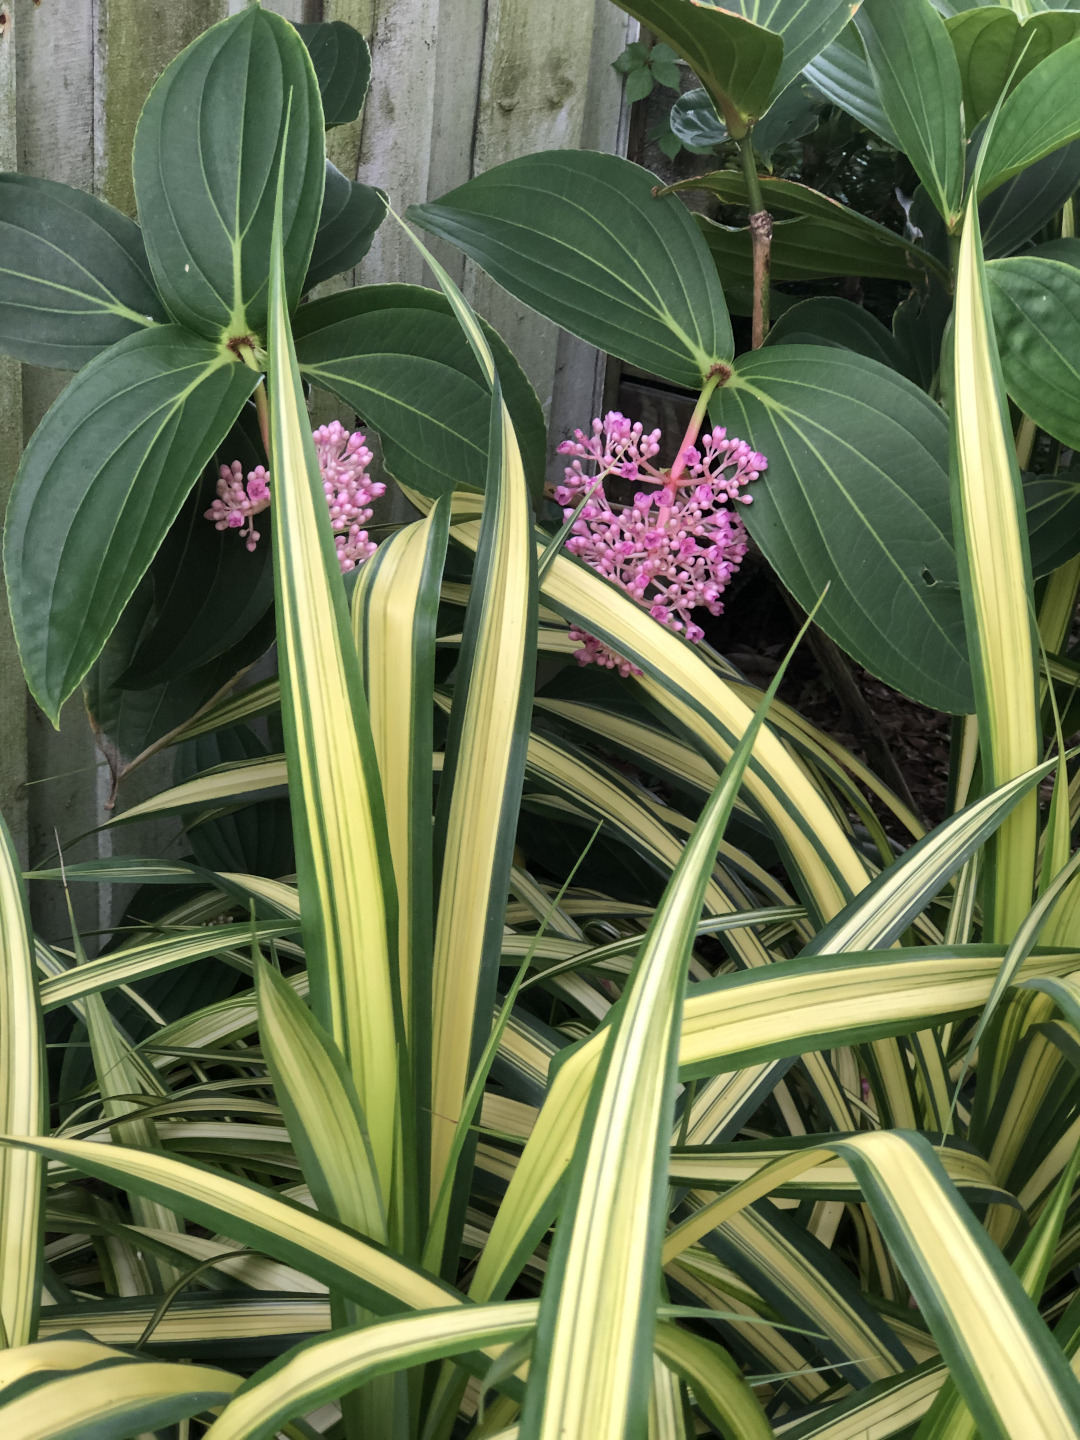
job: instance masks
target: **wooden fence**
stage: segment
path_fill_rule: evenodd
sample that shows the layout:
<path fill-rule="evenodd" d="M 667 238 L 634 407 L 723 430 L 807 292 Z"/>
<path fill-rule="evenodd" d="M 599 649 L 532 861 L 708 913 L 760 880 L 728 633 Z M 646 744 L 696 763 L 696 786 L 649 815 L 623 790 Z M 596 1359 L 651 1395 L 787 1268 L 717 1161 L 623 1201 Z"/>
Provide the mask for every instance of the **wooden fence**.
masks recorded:
<path fill-rule="evenodd" d="M 619 151 L 625 144 L 621 84 L 610 64 L 632 36 L 632 23 L 608 0 L 263 0 L 292 21 L 347 20 L 368 36 L 373 52 L 373 82 L 362 119 L 329 135 L 330 156 L 344 172 L 387 189 L 396 208 L 429 199 L 516 155 L 543 148 L 582 147 Z M 137 116 L 152 82 L 176 53 L 209 25 L 243 6 L 246 0 L 0 0 L 0 168 L 48 177 L 93 191 L 129 214 L 135 211 L 129 159 Z M 68 841 L 102 823 L 107 786 L 79 698 L 69 701 L 57 733 L 27 697 L 6 618 L 0 616 L 0 809 L 32 863 L 54 847 L 54 833 Z M 598 385 L 599 357 L 532 315 L 451 252 L 440 251 L 478 309 L 496 325 L 520 356 L 549 412 L 553 436 L 588 413 Z M 0 500 L 6 500 L 22 445 L 69 377 L 0 359 Z M 337 283 L 425 280 L 417 254 L 397 226 L 386 224 L 356 276 Z M 96 843 L 96 853 L 108 853 L 110 831 Z"/>

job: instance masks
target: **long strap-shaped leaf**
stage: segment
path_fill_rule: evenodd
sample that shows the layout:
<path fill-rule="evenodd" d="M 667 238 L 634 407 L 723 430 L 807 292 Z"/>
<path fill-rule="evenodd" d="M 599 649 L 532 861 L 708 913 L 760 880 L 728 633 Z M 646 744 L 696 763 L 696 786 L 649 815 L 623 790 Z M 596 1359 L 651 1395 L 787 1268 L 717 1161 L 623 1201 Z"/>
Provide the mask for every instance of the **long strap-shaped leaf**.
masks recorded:
<path fill-rule="evenodd" d="M 274 491 L 274 563 L 283 723 L 288 760 L 305 946 L 316 1011 L 347 1059 L 366 1118 L 374 1161 L 389 1210 L 398 1110 L 399 1016 L 396 964 L 392 956 L 396 904 L 378 773 L 357 660 L 288 320 L 282 271 L 280 198 L 273 250 L 268 341 L 271 454 Z"/>
<path fill-rule="evenodd" d="M 714 763 L 725 764 L 750 722 L 754 712 L 688 643 L 681 641 L 620 590 L 565 554 L 558 554 L 545 573 L 542 586 L 543 599 L 584 630 L 598 637 L 645 672 L 638 682 L 652 703 L 664 712 Z M 745 780 L 747 797 L 756 803 L 791 856 L 798 881 L 825 920 L 833 918 L 868 881 L 866 866 L 802 764 L 767 726 L 761 729 Z M 454 526 L 453 536 L 475 549 L 478 536 L 475 524 L 466 523 Z"/>
<path fill-rule="evenodd" d="M 977 203 L 970 197 L 962 235 L 956 285 L 952 419 L 952 487 L 955 536 L 979 719 L 979 733 L 988 785 L 995 788 L 1031 769 L 1038 762 L 1040 735 L 1036 670 L 1032 636 L 1032 591 L 1024 512 L 1014 448 L 1006 424 L 1007 408 L 991 320 Z M 1033 792 L 1018 804 L 988 849 L 987 938 L 1009 942 L 1030 908 L 1033 884 L 1038 800 Z"/>
<path fill-rule="evenodd" d="M 673 1119 L 680 1022 L 689 958 L 716 854 L 765 713 L 784 671 L 782 667 L 760 710 L 754 715 L 705 809 L 664 893 L 605 1043 L 575 1158 L 542 1298 L 529 1388 L 521 1422 L 521 1440 L 560 1440 L 568 1435 L 614 1440 L 640 1433 L 647 1420 L 660 1252 L 667 1197 L 667 1152 Z"/>
<path fill-rule="evenodd" d="M 255 1440 L 273 1435 L 283 1422 L 343 1393 L 350 1386 L 437 1358 L 466 1353 L 494 1343 L 508 1343 L 527 1334 L 536 1322 L 537 1302 L 521 1302 L 438 1311 L 391 1320 L 367 1328 L 347 1330 L 302 1344 L 260 1371 L 244 1386 L 207 1433 L 207 1440 Z"/>
<path fill-rule="evenodd" d="M 352 607 L 353 634 L 363 671 L 375 748 L 379 763 L 398 898 L 398 958 L 402 1007 L 415 1095 L 426 1096 L 430 1091 L 431 974 L 433 937 L 432 765 L 435 638 L 441 577 L 448 536 L 449 504 L 440 501 L 426 518 L 388 538 L 361 571 Z M 415 1120 L 420 1154 L 427 1154 L 429 1125 L 426 1106 L 421 1106 Z"/>
<path fill-rule="evenodd" d="M 493 386 L 489 471 L 474 577 L 466 620 L 437 815 L 436 844 L 442 858 L 432 980 L 431 1197 L 438 1195 L 470 1076 L 491 1012 L 525 762 L 533 686 L 537 592 L 531 504 L 516 435 L 495 376 Z"/>
<path fill-rule="evenodd" d="M 0 818 L 0 1123 L 6 1133 L 35 1136 L 46 1132 L 46 1084 L 42 1031 L 37 992 L 35 952 L 17 857 L 7 827 Z M 40 1295 L 41 1223 L 43 1200 L 43 1164 L 32 1152 L 4 1147 L 0 1164 L 0 1344 L 18 1346 L 33 1338 Z"/>
<path fill-rule="evenodd" d="M 192 1221 L 226 1235 L 303 1272 L 344 1293 L 377 1313 L 395 1313 L 403 1308 L 430 1309 L 460 1304 L 460 1294 L 431 1276 L 421 1272 L 386 1251 L 322 1219 L 308 1207 L 286 1202 L 263 1188 L 233 1179 L 222 1171 L 155 1153 L 92 1142 L 47 1139 L 31 1140 L 4 1135 L 2 1149 L 16 1148 L 63 1162 L 94 1178 L 165 1203 Z"/>

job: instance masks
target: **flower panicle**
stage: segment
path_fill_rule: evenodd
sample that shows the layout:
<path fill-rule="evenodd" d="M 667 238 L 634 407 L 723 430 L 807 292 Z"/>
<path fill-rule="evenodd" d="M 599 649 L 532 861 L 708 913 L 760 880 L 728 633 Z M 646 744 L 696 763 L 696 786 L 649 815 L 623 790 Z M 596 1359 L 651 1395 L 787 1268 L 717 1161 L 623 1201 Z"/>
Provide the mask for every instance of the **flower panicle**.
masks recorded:
<path fill-rule="evenodd" d="M 367 468 L 374 457 L 362 432 L 350 432 L 337 420 L 312 432 L 341 572 L 346 574 L 371 557 L 377 547 L 364 527 L 372 519 L 372 502 L 385 494 L 385 485 L 368 477 Z M 218 530 L 237 529 L 249 552 L 254 551 L 261 536 L 252 519 L 271 505 L 270 474 L 262 464 L 244 476 L 241 462 L 220 466 L 216 498 L 204 515 Z"/>
<path fill-rule="evenodd" d="M 690 615 L 700 607 L 717 617 L 724 610 L 720 597 L 747 552 L 746 530 L 735 506 L 752 502 L 745 488 L 767 470 L 767 458 L 719 426 L 683 447 L 678 478 L 654 464 L 661 447 L 661 431 L 645 433 L 643 425 L 613 411 L 558 447 L 559 454 L 574 457 L 554 495 L 568 521 L 583 498 L 587 497 L 564 547 L 623 589 L 658 621 L 695 644 L 705 633 Z M 641 672 L 598 639 L 574 628 L 570 637 L 581 644 L 576 656 L 580 664 L 596 663 L 626 675 Z M 637 492 L 628 504 L 613 503 L 605 493 L 604 482 L 609 477 L 622 481 L 644 482 L 658 488 Z"/>

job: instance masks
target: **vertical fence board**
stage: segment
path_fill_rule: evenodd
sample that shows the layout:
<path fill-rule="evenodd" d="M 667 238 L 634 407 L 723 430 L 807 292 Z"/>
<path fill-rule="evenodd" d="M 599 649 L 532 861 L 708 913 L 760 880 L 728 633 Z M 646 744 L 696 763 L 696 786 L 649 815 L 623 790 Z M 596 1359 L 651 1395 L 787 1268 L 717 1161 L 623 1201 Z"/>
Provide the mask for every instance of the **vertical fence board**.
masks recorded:
<path fill-rule="evenodd" d="M 595 16 L 586 101 L 580 140 L 581 148 L 619 154 L 625 153 L 630 108 L 623 103 L 623 79 L 612 67 L 612 63 L 638 34 L 638 24 L 608 0 L 595 0 Z M 601 410 L 606 358 L 593 348 L 562 331 L 558 338 L 549 421 L 550 479 L 561 480 L 563 466 L 554 452 L 555 446 L 579 427 L 586 428 L 590 419 Z"/>
<path fill-rule="evenodd" d="M 0 732 L 4 736 L 0 751 L 0 808 L 24 860 L 26 852 L 26 710 L 21 669 L 4 602 L 0 602 Z M 0 508 L 5 506 L 18 463 L 22 442 L 22 390 L 21 367 L 15 362 L 0 356 Z M 12 0 L 0 5 L 0 171 L 17 169 L 15 15 Z"/>
<path fill-rule="evenodd" d="M 483 66 L 472 163 L 474 175 L 533 150 L 577 147 L 582 133 L 589 70 L 594 7 L 590 2 L 568 5 L 561 0 L 488 0 Z M 466 293 L 475 307 L 497 327 L 519 358 L 539 394 L 546 411 L 550 409 L 558 339 L 558 329 L 516 301 L 479 270 L 469 266 L 466 277 Z"/>
<path fill-rule="evenodd" d="M 135 203 L 132 175 L 132 150 L 137 120 L 150 88 L 172 58 L 228 12 L 225 0 L 188 0 L 182 5 L 147 5 L 145 0 L 100 0 L 99 23 L 96 44 L 97 69 L 95 89 L 95 187 L 100 195 L 125 213 L 135 215 Z"/>
<path fill-rule="evenodd" d="M 359 178 L 388 192 L 392 206 L 400 213 L 410 204 L 428 197 L 437 64 L 440 0 L 378 0 L 371 41 L 373 67 L 371 88 L 363 116 Z M 424 262 L 400 226 L 390 219 L 379 229 L 368 256 L 360 267 L 360 277 L 365 281 L 422 283 Z"/>

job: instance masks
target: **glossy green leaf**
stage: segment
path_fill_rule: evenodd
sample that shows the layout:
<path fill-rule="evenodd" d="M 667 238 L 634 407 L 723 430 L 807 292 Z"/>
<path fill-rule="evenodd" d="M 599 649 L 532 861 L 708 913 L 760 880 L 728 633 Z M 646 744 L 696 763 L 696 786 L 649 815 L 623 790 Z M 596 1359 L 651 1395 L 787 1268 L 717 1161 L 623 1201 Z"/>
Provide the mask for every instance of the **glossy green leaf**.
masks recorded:
<path fill-rule="evenodd" d="M 1080 553 L 1080 483 L 1075 476 L 1065 477 L 1026 477 L 1023 486 L 1033 577 L 1038 578 L 1048 575 Z"/>
<path fill-rule="evenodd" d="M 207 1433 L 207 1440 L 262 1440 L 277 1433 L 284 1421 L 339 1396 L 347 1387 L 434 1359 L 477 1350 L 488 1344 L 505 1344 L 529 1333 L 536 1321 L 536 1302 L 521 1301 L 513 1303 L 408 1316 L 314 1340 L 295 1348 L 252 1378 Z"/>
<path fill-rule="evenodd" d="M 1080 316 L 1080 269 L 1052 259 L 1023 256 L 992 262 L 986 272 L 1005 385 L 1010 397 L 1037 425 L 1071 448 L 1080 447 L 1080 347 L 1076 340 Z"/>
<path fill-rule="evenodd" d="M 302 307 L 294 324 L 298 360 L 305 376 L 344 399 L 380 434 L 386 466 L 397 479 L 431 497 L 456 489 L 483 490 L 487 466 L 489 398 L 481 372 L 444 298 L 436 292 L 413 285 L 364 286 Z M 481 322 L 486 340 L 494 354 L 507 405 L 518 434 L 530 489 L 538 494 L 543 482 L 546 459 L 546 429 L 539 401 L 515 358 L 497 334 Z"/>
<path fill-rule="evenodd" d="M 1030 770 L 1038 761 L 1041 743 L 1037 704 L 1030 563 L 1016 455 L 993 326 L 975 194 L 969 198 L 958 261 L 953 336 L 951 482 L 955 540 L 977 711 L 981 760 L 989 783 L 999 785 Z M 1030 907 L 1037 821 L 1037 800 L 1033 794 L 1011 815 L 994 840 L 987 858 L 989 874 L 984 893 L 986 938 L 1012 940 Z"/>
<path fill-rule="evenodd" d="M 113 343 L 166 318 L 154 286 L 138 225 L 100 199 L 68 186 L 29 175 L 0 173 L 0 350 L 24 362 L 75 370 Z"/>
<path fill-rule="evenodd" d="M 1080 142 L 1073 141 L 1048 155 L 1015 175 L 983 199 L 980 205 L 980 221 L 983 231 L 984 252 L 988 260 L 1010 256 L 1051 223 L 1080 186 Z M 1036 253 L 1043 253 L 1045 247 L 1039 247 Z"/>
<path fill-rule="evenodd" d="M 856 6 L 849 0 L 733 0 L 722 7 L 691 0 L 618 0 L 618 4 L 683 55 L 705 86 L 736 137 L 745 133 L 746 121 L 761 118 L 772 101 L 847 24 Z"/>
<path fill-rule="evenodd" d="M 383 191 L 357 181 L 350 181 L 328 160 L 321 215 L 308 269 L 303 285 L 305 292 L 331 277 L 356 266 L 368 252 L 376 232 L 387 215 L 387 199 Z"/>
<path fill-rule="evenodd" d="M 38 1000 L 35 955 L 27 905 L 14 846 L 4 821 L 0 818 L 0 1036 L 0 1121 L 6 1133 L 33 1135 L 47 1131 L 48 1080 L 45 1066 L 44 1039 Z M 34 1335 L 41 1294 L 42 1234 L 44 1174 L 41 1162 L 30 1153 L 6 1148 L 0 1161 L 0 1346 L 22 1346 Z"/>
<path fill-rule="evenodd" d="M 902 148 L 881 105 L 858 30 L 854 24 L 849 24 L 805 69 L 806 78 L 826 97 L 895 149 Z"/>
<path fill-rule="evenodd" d="M 160 1154 L 86 1141 L 44 1139 L 27 1143 L 26 1148 L 64 1163 L 106 1182 L 160 1201 L 214 1233 L 220 1232 L 349 1295 L 379 1314 L 393 1314 L 404 1308 L 442 1308 L 462 1303 L 459 1293 L 379 1247 L 319 1217 L 309 1207 L 277 1197 L 267 1189 L 234 1179 L 224 1171 Z"/>
<path fill-rule="evenodd" d="M 109 1347 L 88 1345 L 83 1339 L 56 1339 L 23 1348 L 30 1376 L 40 1367 L 42 1380 L 34 1386 L 14 1382 L 12 1397 L 4 1403 L 0 1393 L 5 1424 L 26 1440 L 121 1440 L 173 1425 L 230 1399 L 242 1378 L 216 1368 L 133 1358 Z M 71 1352 L 75 1345 L 98 1352 L 73 1363 Z"/>
<path fill-rule="evenodd" d="M 296 30 L 309 50 L 320 90 L 326 129 L 356 121 L 363 107 L 371 77 L 371 57 L 368 45 L 362 34 L 351 25 L 341 20 L 321 23 L 296 25 Z"/>
<path fill-rule="evenodd" d="M 170 936 L 120 948 L 101 958 L 83 963 L 41 982 L 41 1006 L 46 1012 L 84 996 L 142 980 L 184 964 L 233 949 L 250 953 L 251 943 L 261 943 L 295 932 L 296 926 L 261 920 L 257 921 L 200 928 L 186 935 Z M 116 878 L 130 878 L 119 871 Z"/>
<path fill-rule="evenodd" d="M 655 176 L 619 157 L 588 152 L 555 151 L 532 155 L 495 167 L 435 202 L 410 209 L 416 223 L 458 246 L 518 299 L 589 343 L 674 383 L 698 390 L 714 366 L 731 360 L 733 344 L 726 305 L 705 247 L 690 216 L 676 197 L 654 197 Z M 687 0 L 669 0 L 688 10 Z"/>
<path fill-rule="evenodd" d="M 742 513 L 756 542 L 804 609 L 812 607 L 826 585 L 830 586 L 817 621 L 844 649 L 887 683 L 937 709 L 966 714 L 973 704 L 951 530 L 946 466 L 947 427 L 940 409 L 903 377 L 861 356 L 833 349 L 781 345 L 739 360 L 736 377 L 718 393 L 712 411 L 730 432 L 747 438 L 769 459 L 769 469 L 751 490 L 753 500 Z"/>
<path fill-rule="evenodd" d="M 961 71 L 966 120 L 969 131 L 992 110 L 1007 86 L 1012 89 L 1046 57 L 1080 35 L 1080 13 L 1057 11 L 1030 14 L 1022 21 L 1021 12 L 1001 6 L 986 6 L 963 12 L 946 22 Z"/>
<path fill-rule="evenodd" d="M 4 564 L 15 631 L 28 684 L 47 715 L 55 721 L 64 700 L 73 692 L 103 647 L 196 478 L 233 423 L 258 378 L 228 354 L 178 326 L 161 326 L 129 337 L 85 367 L 52 408 L 26 447 L 8 510 L 4 544 Z"/>
<path fill-rule="evenodd" d="M 945 24 L 928 0 L 865 0 L 855 16 L 882 106 L 898 139 L 940 214 L 951 225 L 959 215 L 963 197 L 965 152 L 960 71 Z"/>
<path fill-rule="evenodd" d="M 1080 136 L 1080 100 L 1075 83 L 1076 69 L 1080 53 L 1080 38 L 1057 50 L 1027 75 L 1004 101 L 983 152 L 979 194 L 984 197 L 1006 180 L 1057 149 Z"/>
<path fill-rule="evenodd" d="M 396 958 L 396 898 L 377 764 L 337 556 L 286 309 L 282 205 L 286 171 L 279 178 L 271 267 L 268 393 L 275 522 L 274 564 L 283 726 L 290 782 L 296 787 L 292 812 L 305 947 L 315 1013 L 344 1054 L 366 1120 L 381 1190 L 389 1211 L 400 1121 L 398 1094 L 400 1019 Z"/>
<path fill-rule="evenodd" d="M 892 333 L 867 309 L 850 301 L 834 297 L 821 296 L 800 302 L 784 312 L 771 328 L 766 343 L 770 345 L 783 344 L 804 344 L 829 345 L 855 352 L 901 373 L 906 373 L 904 356 Z"/>
<path fill-rule="evenodd" d="M 284 252 L 286 297 L 290 310 L 298 302 L 310 259 L 322 201 L 325 165 L 322 109 L 312 62 L 293 26 L 276 14 L 254 5 L 208 29 L 169 65 L 153 88 L 140 117 L 133 151 L 135 192 L 149 261 L 160 293 L 172 317 L 202 335 L 256 344 L 266 327 L 274 194 L 287 124 L 291 141 L 284 159 Z"/>
<path fill-rule="evenodd" d="M 716 852 L 730 817 L 756 739 L 784 672 L 781 667 L 706 805 L 665 890 L 607 1034 L 589 1108 L 567 1183 L 567 1190 L 544 1285 L 521 1428 L 523 1440 L 558 1440 L 559 1436 L 583 1434 L 617 1440 L 644 1428 L 651 1380 L 647 1359 L 652 1348 L 655 1319 L 653 1303 L 668 1204 L 667 1161 L 674 1111 L 681 1015 L 693 942 Z"/>
<path fill-rule="evenodd" d="M 797 182 L 762 176 L 760 182 L 765 203 L 774 216 L 771 276 L 775 282 L 843 275 L 915 280 L 929 269 L 940 269 L 928 252 L 871 219 Z M 699 222 L 723 281 L 752 276 L 752 242 L 748 228 L 732 229 L 702 217 Z M 703 189 L 715 194 L 727 205 L 746 206 L 748 201 L 745 177 L 735 170 L 723 170 L 672 185 L 675 191 Z"/>
<path fill-rule="evenodd" d="M 274 1084 L 274 1089 L 307 1182 L 319 1212 L 380 1243 L 386 1240 L 385 1210 L 363 1115 L 354 1085 L 337 1046 L 281 975 L 263 962 L 256 970 L 256 991 L 259 1008 L 260 1038 Z"/>

